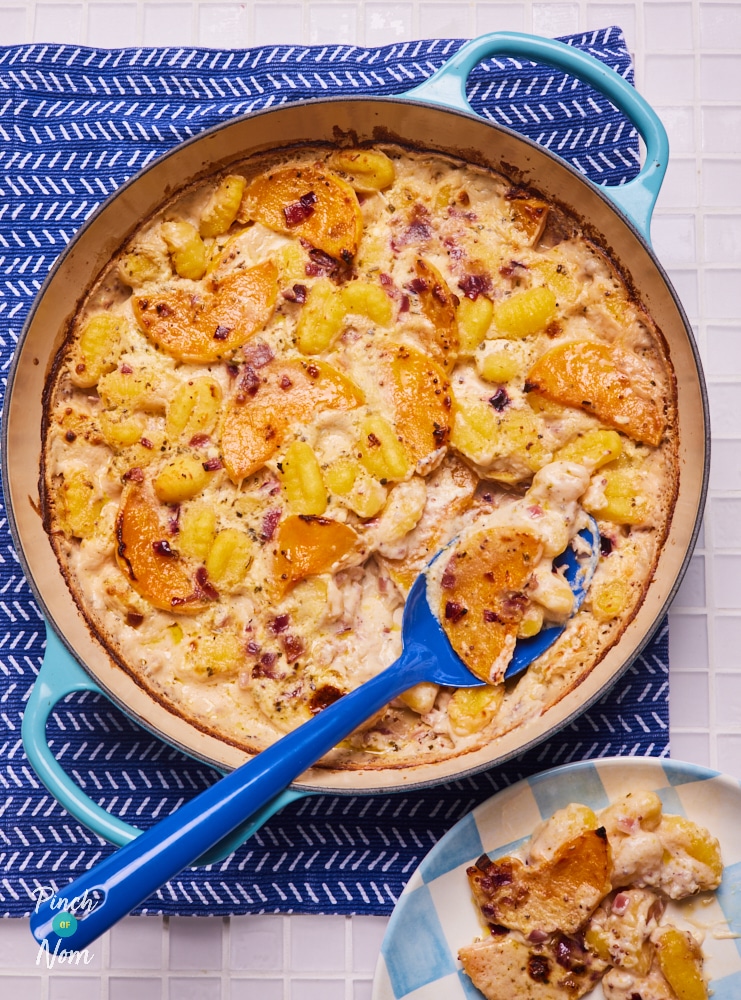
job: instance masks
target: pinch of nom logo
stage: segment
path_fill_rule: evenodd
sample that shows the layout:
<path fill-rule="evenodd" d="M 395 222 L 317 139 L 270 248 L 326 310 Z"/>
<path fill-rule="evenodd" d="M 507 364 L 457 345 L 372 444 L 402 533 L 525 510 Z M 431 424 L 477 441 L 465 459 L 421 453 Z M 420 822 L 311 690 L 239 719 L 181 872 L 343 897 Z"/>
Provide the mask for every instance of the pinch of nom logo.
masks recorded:
<path fill-rule="evenodd" d="M 35 909 L 37 913 L 42 903 L 48 903 L 51 909 L 57 911 L 52 921 L 52 929 L 57 936 L 56 944 L 51 949 L 48 939 L 44 938 L 40 944 L 36 959 L 36 966 L 45 962 L 47 969 L 52 969 L 55 964 L 86 965 L 92 961 L 92 956 L 87 949 L 79 951 L 73 949 L 69 950 L 62 947 L 62 940 L 74 934 L 79 919 L 93 912 L 99 905 L 97 901 L 89 897 L 86 890 L 80 897 L 67 898 L 60 896 L 50 887 L 41 886 L 32 892 L 37 897 Z"/>

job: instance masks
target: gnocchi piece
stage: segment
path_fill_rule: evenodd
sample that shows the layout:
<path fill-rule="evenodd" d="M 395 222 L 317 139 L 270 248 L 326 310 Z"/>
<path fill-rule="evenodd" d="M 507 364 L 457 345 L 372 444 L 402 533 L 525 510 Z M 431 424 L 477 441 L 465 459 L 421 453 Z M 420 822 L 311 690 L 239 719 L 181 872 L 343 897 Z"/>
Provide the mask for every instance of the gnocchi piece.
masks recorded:
<path fill-rule="evenodd" d="M 246 183 L 245 177 L 239 175 L 227 175 L 213 193 L 200 218 L 199 227 L 200 236 L 204 238 L 212 238 L 227 232 L 235 221 L 241 202 Z"/>
<path fill-rule="evenodd" d="M 401 481 L 409 477 L 414 469 L 408 452 L 397 431 L 386 418 L 378 414 L 371 414 L 362 422 L 358 452 L 361 462 L 368 472 L 383 484 L 389 481 Z"/>
<path fill-rule="evenodd" d="M 529 289 L 516 292 L 506 299 L 497 304 L 493 311 L 493 322 L 501 337 L 522 338 L 541 332 L 555 318 L 557 305 L 556 297 L 552 290 L 544 286 L 536 286 Z"/>
<path fill-rule="evenodd" d="M 201 562 L 205 562 L 214 540 L 216 534 L 217 522 L 216 514 L 213 508 L 205 502 L 199 502 L 194 504 L 190 504 L 182 511 L 178 524 L 177 546 L 180 552 Z"/>
<path fill-rule="evenodd" d="M 658 963 L 662 973 L 678 1000 L 708 1000 L 708 986 L 703 974 L 703 956 L 699 945 L 691 933 L 670 926 L 660 934 L 657 944 Z"/>
<path fill-rule="evenodd" d="M 222 399 L 221 385 L 215 379 L 208 377 L 200 377 L 183 382 L 173 396 L 167 408 L 166 423 L 166 432 L 169 440 L 187 443 L 198 435 L 211 435 L 216 426 L 220 411 Z"/>
<path fill-rule="evenodd" d="M 393 307 L 390 298 L 380 285 L 369 281 L 355 280 L 342 286 L 341 293 L 341 298 L 346 314 L 354 314 L 366 317 L 380 326 L 389 326 L 393 316 Z"/>
<path fill-rule="evenodd" d="M 464 357 L 471 357 L 486 338 L 493 319 L 494 309 L 492 301 L 484 295 L 478 295 L 475 300 L 465 297 L 461 298 L 456 310 L 456 315 L 459 338 L 459 354 Z"/>
<path fill-rule="evenodd" d="M 152 282 L 168 279 L 172 276 L 172 271 L 163 241 L 162 252 L 157 252 L 156 248 L 137 246 L 122 257 L 117 268 L 119 276 L 124 283 L 133 289 L 139 289 Z"/>
<path fill-rule="evenodd" d="M 81 331 L 72 360 L 70 371 L 70 377 L 74 384 L 81 388 L 90 388 L 96 385 L 102 376 L 115 370 L 121 334 L 125 327 L 125 322 L 122 318 L 110 313 L 97 313 L 88 318 Z"/>
<path fill-rule="evenodd" d="M 384 190 L 393 184 L 396 174 L 393 160 L 380 150 L 347 149 L 336 152 L 330 159 L 330 164 L 337 170 L 347 175 L 350 184 L 355 190 L 363 192 L 372 192 Z"/>
<path fill-rule="evenodd" d="M 554 461 L 575 461 L 591 470 L 595 470 L 617 459 L 622 451 L 622 441 L 620 435 L 615 431 L 596 429 L 584 433 L 557 451 L 554 456 Z"/>
<path fill-rule="evenodd" d="M 297 346 L 302 353 L 309 355 L 319 354 L 331 348 L 342 330 L 346 309 L 341 292 L 337 288 L 328 278 L 319 278 L 311 288 L 298 320 L 296 331 Z"/>
<path fill-rule="evenodd" d="M 211 475 L 204 467 L 204 463 L 194 455 L 183 454 L 175 457 L 162 468 L 155 478 L 153 483 L 155 495 L 162 503 L 171 504 L 178 504 L 191 499 L 201 493 L 205 488 Z"/>
<path fill-rule="evenodd" d="M 479 732 L 488 726 L 498 712 L 504 697 L 504 689 L 502 685 L 481 687 L 463 688 L 455 690 L 448 706 L 448 714 L 453 731 L 458 735 L 468 735 Z"/>
<path fill-rule="evenodd" d="M 592 612 L 597 620 L 602 623 L 610 621 L 618 617 L 628 606 L 631 595 L 630 583 L 622 579 L 613 579 L 599 584 L 593 588 L 590 598 Z"/>
<path fill-rule="evenodd" d="M 206 271 L 208 256 L 206 247 L 196 227 L 191 223 L 184 220 L 164 222 L 161 227 L 161 234 L 170 253 L 175 271 L 180 277 L 195 280 L 202 278 Z"/>
<path fill-rule="evenodd" d="M 65 476 L 57 493 L 57 517 L 64 533 L 67 537 L 84 539 L 93 535 L 101 511 L 106 502 L 87 470 L 78 469 Z"/>
<path fill-rule="evenodd" d="M 327 509 L 327 495 L 319 462 L 313 449 L 306 442 L 295 441 L 289 447 L 285 455 L 278 465 L 284 493 L 292 510 L 305 515 L 322 515 Z"/>
<path fill-rule="evenodd" d="M 341 498 L 341 502 L 360 517 L 366 519 L 374 517 L 385 507 L 387 496 L 387 488 L 367 472 L 358 461 L 348 456 L 342 456 L 324 470 L 324 481 L 331 493 Z"/>
<path fill-rule="evenodd" d="M 226 528 L 216 533 L 205 560 L 205 566 L 208 577 L 219 590 L 233 591 L 244 583 L 245 577 L 253 558 L 253 545 L 247 533 L 235 528 Z"/>

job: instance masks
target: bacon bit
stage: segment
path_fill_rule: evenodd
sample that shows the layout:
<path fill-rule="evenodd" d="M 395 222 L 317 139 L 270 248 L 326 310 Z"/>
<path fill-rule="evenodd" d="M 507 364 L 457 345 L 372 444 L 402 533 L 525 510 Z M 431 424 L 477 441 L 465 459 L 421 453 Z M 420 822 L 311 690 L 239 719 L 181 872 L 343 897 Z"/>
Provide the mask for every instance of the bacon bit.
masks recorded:
<path fill-rule="evenodd" d="M 311 364 L 307 365 L 306 370 L 307 374 L 313 379 L 319 378 L 320 371 L 316 364 Z"/>
<path fill-rule="evenodd" d="M 544 516 L 544 509 L 538 504 L 533 504 L 528 507 L 527 511 L 532 518 L 539 518 Z"/>
<path fill-rule="evenodd" d="M 312 714 L 317 714 L 328 706 L 342 697 L 344 693 L 337 688 L 331 685 L 324 685 L 315 691 L 310 700 L 309 704 L 309 708 Z"/>
<path fill-rule="evenodd" d="M 414 244 L 418 245 L 427 241 L 433 234 L 433 230 L 429 220 L 429 213 L 422 204 L 418 203 L 413 207 L 409 224 L 399 237 L 391 240 L 391 247 L 395 252 L 407 245 Z"/>
<path fill-rule="evenodd" d="M 247 643 L 246 651 L 249 655 L 256 656 L 260 654 L 261 648 L 260 644 L 252 640 Z"/>
<path fill-rule="evenodd" d="M 454 573 L 450 566 L 445 569 L 441 579 L 441 585 L 442 589 L 453 589 L 456 582 L 456 578 Z"/>
<path fill-rule="evenodd" d="M 287 289 L 283 291 L 283 296 L 286 300 L 301 304 L 305 303 L 307 296 L 307 286 L 298 283 L 293 285 L 292 289 Z"/>
<path fill-rule="evenodd" d="M 503 936 L 509 934 L 509 929 L 499 924 L 493 923 L 489 923 L 488 925 L 490 932 L 493 936 Z"/>
<path fill-rule="evenodd" d="M 258 664 L 253 668 L 252 673 L 253 678 L 265 677 L 271 679 L 278 679 L 279 675 L 275 669 L 275 665 L 278 658 L 278 654 L 274 652 L 267 652 L 262 655 Z"/>
<path fill-rule="evenodd" d="M 289 664 L 293 663 L 301 656 L 304 651 L 304 643 L 300 637 L 292 635 L 287 635 L 282 637 L 281 643 L 286 654 L 286 659 Z"/>
<path fill-rule="evenodd" d="M 174 516 L 169 520 L 168 529 L 171 535 L 176 535 L 180 532 L 180 527 L 179 525 L 181 509 L 179 505 L 175 509 Z"/>
<path fill-rule="evenodd" d="M 157 540 L 152 543 L 152 550 L 159 555 L 169 558 L 177 559 L 177 554 L 171 547 L 168 541 L 164 540 Z"/>
<path fill-rule="evenodd" d="M 525 271 L 528 270 L 528 266 L 525 264 L 515 260 L 510 260 L 509 264 L 501 266 L 499 269 L 499 274 L 503 277 L 508 278 Z"/>
<path fill-rule="evenodd" d="M 139 467 L 133 467 L 123 474 L 122 480 L 140 483 L 144 482 L 144 471 Z"/>
<path fill-rule="evenodd" d="M 290 617 L 287 613 L 274 617 L 268 625 L 268 629 L 274 634 L 278 634 L 283 632 L 288 628 L 290 621 Z"/>
<path fill-rule="evenodd" d="M 557 963 L 567 970 L 579 973 L 584 971 L 586 955 L 585 950 L 581 942 L 577 939 L 571 938 L 564 936 L 559 936 L 556 945 L 556 959 Z"/>
<path fill-rule="evenodd" d="M 401 301 L 399 311 L 401 313 L 405 313 L 409 311 L 410 305 L 410 301 L 408 295 L 402 294 Z"/>
<path fill-rule="evenodd" d="M 236 378 L 240 371 L 240 367 L 232 362 L 228 362 L 226 366 L 228 374 L 231 378 Z"/>
<path fill-rule="evenodd" d="M 133 374 L 133 367 L 125 363 L 120 366 L 120 372 L 123 374 Z"/>
<path fill-rule="evenodd" d="M 283 375 L 280 380 L 279 384 L 281 389 L 286 390 L 290 388 L 293 384 L 291 380 L 287 375 Z"/>
<path fill-rule="evenodd" d="M 254 370 L 250 365 L 246 365 L 244 373 L 239 383 L 239 390 L 236 398 L 238 403 L 245 403 L 247 396 L 254 397 L 259 389 L 260 383 L 260 379 Z"/>
<path fill-rule="evenodd" d="M 511 401 L 506 389 L 502 386 L 500 386 L 492 397 L 490 397 L 489 402 L 496 411 L 501 412 L 509 405 Z"/>
<path fill-rule="evenodd" d="M 528 604 L 528 597 L 523 593 L 512 593 L 505 598 L 502 603 L 502 614 L 500 620 L 507 621 L 519 621 L 524 611 Z"/>
<path fill-rule="evenodd" d="M 542 943 L 548 939 L 548 933 L 542 930 L 538 929 L 534 929 L 529 933 L 527 940 L 534 944 Z"/>
<path fill-rule="evenodd" d="M 600 535 L 600 552 L 603 557 L 609 556 L 612 553 L 614 545 L 612 539 L 604 535 Z"/>
<path fill-rule="evenodd" d="M 446 305 L 450 302 L 449 297 L 444 288 L 439 283 L 435 283 L 432 289 L 432 295 L 441 305 Z"/>
<path fill-rule="evenodd" d="M 205 471 L 209 472 L 216 471 L 223 468 L 223 464 L 222 460 L 218 457 L 213 457 L 202 463 Z"/>
<path fill-rule="evenodd" d="M 416 294 L 420 294 L 428 289 L 428 282 L 424 278 L 416 277 L 409 283 L 408 288 Z"/>
<path fill-rule="evenodd" d="M 195 578 L 197 586 L 201 593 L 199 596 L 204 596 L 210 600 L 219 600 L 219 592 L 209 580 L 205 567 L 201 566 L 196 571 Z"/>
<path fill-rule="evenodd" d="M 232 332 L 232 328 L 224 326 L 220 324 L 216 329 L 212 338 L 216 340 L 222 341 L 226 340 L 231 332 Z"/>
<path fill-rule="evenodd" d="M 173 310 L 165 303 L 158 303 L 155 307 L 156 312 L 159 316 L 168 317 L 173 314 Z"/>
<path fill-rule="evenodd" d="M 189 440 L 189 446 L 195 448 L 202 447 L 210 443 L 211 438 L 208 434 L 202 433 L 197 433 Z"/>
<path fill-rule="evenodd" d="M 483 609 L 483 618 L 485 622 L 489 623 L 500 622 L 501 620 L 497 613 L 489 609 Z"/>
<path fill-rule="evenodd" d="M 538 384 L 527 380 L 524 383 L 523 388 L 524 392 L 528 393 L 538 389 Z"/>
<path fill-rule="evenodd" d="M 274 358 L 274 354 L 270 346 L 263 342 L 251 344 L 243 348 L 242 353 L 246 363 L 253 369 L 259 369 L 267 364 Z"/>
<path fill-rule="evenodd" d="M 151 450 L 154 446 L 152 441 L 145 437 L 141 437 L 140 442 L 141 446 L 147 449 Z"/>
<path fill-rule="evenodd" d="M 379 280 L 382 285 L 387 288 L 393 287 L 393 279 L 388 273 L 383 272 L 379 274 Z"/>
<path fill-rule="evenodd" d="M 292 228 L 303 223 L 314 214 L 314 206 L 317 200 L 315 193 L 311 191 L 303 195 L 299 200 L 284 207 L 283 212 L 287 226 Z"/>
<path fill-rule="evenodd" d="M 323 251 L 316 248 L 310 248 L 309 253 L 310 259 L 305 266 L 305 272 L 307 276 L 327 276 L 332 277 L 336 275 L 340 267 L 340 263 Z"/>
<path fill-rule="evenodd" d="M 271 540 L 281 517 L 281 510 L 277 508 L 266 511 L 263 518 L 260 537 L 265 541 Z"/>
<path fill-rule="evenodd" d="M 545 331 L 546 335 L 550 338 L 554 338 L 560 335 L 562 328 L 561 324 L 556 321 L 552 321 L 546 326 Z"/>
<path fill-rule="evenodd" d="M 449 256 L 454 260 L 461 260 L 465 255 L 465 251 L 456 241 L 451 238 L 448 238 L 443 241 L 444 246 L 445 246 Z"/>
<path fill-rule="evenodd" d="M 468 609 L 459 603 L 452 601 L 447 601 L 445 607 L 445 618 L 454 624 L 460 621 L 464 616 L 468 614 Z"/>
<path fill-rule="evenodd" d="M 528 956 L 528 975 L 536 982 L 548 983 L 549 979 L 550 965 L 548 958 L 543 955 L 532 954 Z"/>
<path fill-rule="evenodd" d="M 629 816 L 619 816 L 616 825 L 619 831 L 626 834 L 631 835 L 635 833 L 639 827 L 639 822 L 635 817 Z"/>
<path fill-rule="evenodd" d="M 624 893 L 618 893 L 614 899 L 612 905 L 612 912 L 619 916 L 623 916 L 628 910 L 630 903 L 630 897 Z"/>
<path fill-rule="evenodd" d="M 492 281 L 490 276 L 486 274 L 471 274 L 465 276 L 458 282 L 458 286 L 470 300 L 475 301 L 479 295 L 490 291 L 492 286 Z"/>
<path fill-rule="evenodd" d="M 367 439 L 369 446 L 373 447 L 377 447 L 381 445 L 381 442 L 373 432 L 372 432 L 367 435 Z"/>
<path fill-rule="evenodd" d="M 126 624 L 133 628 L 139 627 L 142 623 L 144 619 L 143 615 L 137 612 L 129 611 L 126 615 Z"/>

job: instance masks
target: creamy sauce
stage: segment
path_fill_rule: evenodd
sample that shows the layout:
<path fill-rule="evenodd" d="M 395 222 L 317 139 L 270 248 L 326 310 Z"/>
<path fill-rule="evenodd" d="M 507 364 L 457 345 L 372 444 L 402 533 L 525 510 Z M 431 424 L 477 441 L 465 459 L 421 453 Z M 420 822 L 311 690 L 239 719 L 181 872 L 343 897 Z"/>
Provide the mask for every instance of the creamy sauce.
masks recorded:
<path fill-rule="evenodd" d="M 301 234 L 318 201 L 288 201 L 275 219 L 249 201 L 250 182 L 270 165 L 250 163 L 234 172 L 248 188 L 223 231 L 200 237 L 223 178 L 205 183 L 163 207 L 101 275 L 76 321 L 54 371 L 44 448 L 45 503 L 51 539 L 72 592 L 91 626 L 118 660 L 176 711 L 251 750 L 259 749 L 396 660 L 401 650 L 400 616 L 412 580 L 443 545 L 474 527 L 506 525 L 536 537 L 543 551 L 526 588 L 543 622 L 562 619 L 563 583 L 553 579 L 551 563 L 592 513 L 606 542 L 588 600 L 553 649 L 501 693 L 497 711 L 451 723 L 452 692 L 428 686 L 396 702 L 332 755 L 337 767 L 377 767 L 444 758 L 479 746 L 546 710 L 594 666 L 632 618 L 641 602 L 670 520 L 677 476 L 673 376 L 658 332 L 603 255 L 566 219 L 568 236 L 554 242 L 521 207 L 545 219 L 549 207 L 512 189 L 504 178 L 447 158 L 386 147 L 394 178 L 377 192 L 338 167 L 360 236 L 350 261 L 334 259 Z M 621 412 L 605 424 L 591 405 L 564 405 L 533 390 L 527 374 L 554 346 L 585 343 L 608 347 L 636 399 L 660 400 L 665 427 L 658 445 L 644 444 L 624 432 Z M 183 357 L 182 340 L 205 300 L 219 314 L 223 283 L 274 264 L 276 304 L 239 347 L 228 346 L 236 320 L 213 327 L 226 345 L 223 356 L 197 362 Z M 307 382 L 308 404 L 273 403 L 279 440 L 247 474 L 231 472 L 226 426 L 266 393 L 267 378 L 284 361 Z M 133 523 L 132 495 L 163 565 L 182 567 L 203 607 L 167 606 L 133 569 L 120 533 Z M 295 576 L 295 550 L 285 586 L 277 578 L 289 520 L 301 530 L 317 516 L 354 541 L 339 554 Z M 311 397 L 318 364 L 329 366 L 345 402 L 328 404 Z M 610 428 L 619 446 L 608 462 L 578 452 L 578 444 Z M 190 496 L 158 485 L 169 466 L 205 480 Z M 194 310 L 173 344 L 159 343 L 153 330 L 177 310 Z M 183 401 L 199 379 L 216 404 L 211 414 Z M 276 161 L 308 168 L 334 162 L 325 150 Z M 402 468 L 379 465 L 372 448 L 393 449 L 400 440 Z M 324 495 L 320 512 L 305 497 L 311 487 Z M 500 307 L 529 302 L 509 321 Z M 96 341 L 90 330 L 101 317 L 110 324 Z"/>

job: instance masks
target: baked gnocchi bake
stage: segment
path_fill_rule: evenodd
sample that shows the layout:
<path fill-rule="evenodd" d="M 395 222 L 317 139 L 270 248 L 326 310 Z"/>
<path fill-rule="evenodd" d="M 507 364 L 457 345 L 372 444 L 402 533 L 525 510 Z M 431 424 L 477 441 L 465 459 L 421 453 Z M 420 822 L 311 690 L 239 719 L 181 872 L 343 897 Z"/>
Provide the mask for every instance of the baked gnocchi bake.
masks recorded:
<path fill-rule="evenodd" d="M 548 709 L 583 679 L 621 634 L 641 603 L 670 521 L 678 483 L 674 377 L 661 334 L 609 259 L 564 209 L 490 171 L 443 155 L 386 145 L 369 148 L 300 148 L 244 162 L 178 193 L 137 230 L 84 296 L 49 376 L 44 432 L 42 489 L 45 526 L 79 610 L 114 659 L 175 713 L 249 751 L 258 751 L 394 661 L 399 654 L 401 612 L 412 582 L 441 548 L 460 535 L 468 540 L 441 560 L 434 603 L 453 645 L 487 685 L 460 691 L 419 684 L 351 737 L 328 758 L 333 766 L 375 768 L 438 760 L 481 746 Z M 553 564 L 590 517 L 599 523 L 603 553 L 586 602 L 572 617 L 572 592 Z M 515 641 L 567 619 L 565 634 L 516 684 L 502 681 Z"/>
<path fill-rule="evenodd" d="M 465 972 L 488 1000 L 508 1000 L 513 997 L 535 1000 L 577 1000 L 600 982 L 606 1000 L 707 1000 L 708 990 L 703 968 L 701 936 L 672 924 L 666 904 L 717 888 L 724 872 L 719 843 L 708 831 L 682 816 L 664 814 L 661 801 L 654 792 L 638 792 L 625 796 L 597 814 L 584 805 L 573 803 L 558 811 L 538 829 L 519 854 L 494 860 L 485 855 L 467 870 L 474 898 L 489 934 L 458 952 Z"/>

